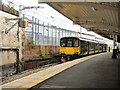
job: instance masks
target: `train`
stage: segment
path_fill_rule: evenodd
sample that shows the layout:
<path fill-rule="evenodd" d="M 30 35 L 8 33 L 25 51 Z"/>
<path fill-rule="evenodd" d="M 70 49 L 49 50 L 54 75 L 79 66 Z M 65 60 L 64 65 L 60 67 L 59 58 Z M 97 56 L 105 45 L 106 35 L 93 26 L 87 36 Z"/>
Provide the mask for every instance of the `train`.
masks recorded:
<path fill-rule="evenodd" d="M 107 44 L 103 43 L 99 43 L 91 40 L 88 40 L 77 37 L 62 37 L 60 40 L 60 50 L 61 62 L 65 62 L 76 58 L 88 55 L 99 53 L 106 52 L 107 50 Z"/>

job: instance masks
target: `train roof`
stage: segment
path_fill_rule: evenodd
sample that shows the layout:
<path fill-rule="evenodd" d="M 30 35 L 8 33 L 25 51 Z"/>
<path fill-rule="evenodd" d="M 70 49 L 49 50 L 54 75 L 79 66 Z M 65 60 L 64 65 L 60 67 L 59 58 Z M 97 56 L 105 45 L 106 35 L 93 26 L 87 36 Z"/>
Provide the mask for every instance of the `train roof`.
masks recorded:
<path fill-rule="evenodd" d="M 77 38 L 81 40 L 91 42 L 96 43 L 105 44 L 107 43 L 103 43 L 102 41 L 102 43 L 95 40 L 86 38 L 80 37 L 70 36 L 66 36 L 68 37 L 63 37 L 60 39 L 65 38 L 71 38 L 69 37 L 73 38 Z"/>
<path fill-rule="evenodd" d="M 61 39 L 64 38 L 78 38 L 79 40 L 79 37 L 72 36 L 69 36 L 65 37 L 61 37 Z"/>
<path fill-rule="evenodd" d="M 96 43 L 98 43 L 98 42 L 92 39 L 90 39 L 81 37 L 78 39 L 85 41 Z"/>

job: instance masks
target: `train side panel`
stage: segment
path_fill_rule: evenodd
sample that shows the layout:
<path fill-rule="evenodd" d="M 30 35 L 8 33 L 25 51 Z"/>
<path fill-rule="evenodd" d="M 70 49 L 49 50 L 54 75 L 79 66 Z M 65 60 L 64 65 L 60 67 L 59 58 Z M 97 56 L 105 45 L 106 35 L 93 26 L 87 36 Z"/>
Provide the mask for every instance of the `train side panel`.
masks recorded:
<path fill-rule="evenodd" d="M 99 45 L 99 51 L 100 53 L 104 50 L 102 50 L 103 47 L 102 46 L 104 45 L 100 44 Z"/>
<path fill-rule="evenodd" d="M 87 55 L 88 53 L 88 43 L 89 42 L 85 41 L 80 40 L 80 48 L 81 50 L 80 55 Z"/>
<path fill-rule="evenodd" d="M 106 52 L 107 50 L 107 44 L 103 44 L 103 52 Z"/>
<path fill-rule="evenodd" d="M 98 53 L 99 51 L 99 43 L 95 43 L 95 53 Z"/>
<path fill-rule="evenodd" d="M 89 42 L 89 54 L 94 54 L 94 50 L 95 52 L 94 48 L 95 50 L 94 46 L 94 43 L 93 42 Z"/>

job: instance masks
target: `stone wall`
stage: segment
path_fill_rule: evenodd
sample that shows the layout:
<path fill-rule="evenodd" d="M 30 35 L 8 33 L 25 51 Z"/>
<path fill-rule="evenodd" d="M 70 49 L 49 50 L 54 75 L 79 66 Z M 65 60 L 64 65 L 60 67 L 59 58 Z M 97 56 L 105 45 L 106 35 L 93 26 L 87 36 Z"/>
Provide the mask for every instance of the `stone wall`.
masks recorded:
<path fill-rule="evenodd" d="M 16 48 L 20 49 L 20 50 L 20 59 L 22 54 L 21 53 L 22 52 L 20 48 L 21 48 L 22 43 L 22 39 L 23 33 L 24 35 L 22 28 L 21 30 L 20 27 L 18 31 L 18 25 L 16 24 L 6 35 L 5 31 L 7 30 L 17 22 L 17 19 L 16 21 L 14 20 L 6 20 L 9 18 L 17 18 L 16 16 L 6 13 L 2 11 L 0 11 L 0 49 Z M 16 63 L 16 52 L 11 50 L 11 51 L 9 50 L 8 52 L 7 50 L 5 51 L 0 50 L 0 57 L 1 55 L 0 62 L 1 60 L 0 65 L 0 66 L 3 65 L 7 65 L 12 63 Z"/>

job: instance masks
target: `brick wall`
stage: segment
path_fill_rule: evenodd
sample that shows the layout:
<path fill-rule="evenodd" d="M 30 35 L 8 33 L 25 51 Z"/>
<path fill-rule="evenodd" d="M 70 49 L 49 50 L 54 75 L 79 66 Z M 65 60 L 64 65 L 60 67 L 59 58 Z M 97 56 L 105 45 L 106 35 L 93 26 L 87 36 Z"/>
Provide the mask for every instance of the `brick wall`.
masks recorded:
<path fill-rule="evenodd" d="M 28 61 L 29 60 L 34 60 L 39 58 L 40 59 L 52 58 L 54 56 L 58 54 L 59 54 L 59 46 L 43 45 L 26 45 L 25 47 L 24 45 L 23 58 L 23 59 Z"/>

